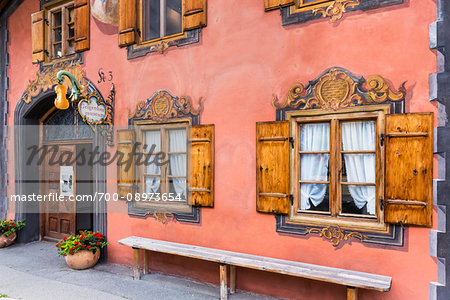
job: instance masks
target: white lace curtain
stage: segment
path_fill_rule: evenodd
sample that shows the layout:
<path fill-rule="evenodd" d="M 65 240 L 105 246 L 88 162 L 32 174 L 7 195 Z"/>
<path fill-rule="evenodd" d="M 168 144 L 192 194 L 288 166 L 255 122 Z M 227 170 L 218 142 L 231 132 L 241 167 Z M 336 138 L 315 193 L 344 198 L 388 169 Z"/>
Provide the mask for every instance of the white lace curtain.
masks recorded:
<path fill-rule="evenodd" d="M 375 121 L 364 121 L 362 122 L 346 122 L 342 123 L 342 143 L 344 151 L 375 151 Z M 344 157 L 348 182 L 361 183 L 375 183 L 375 153 L 367 154 L 344 154 Z M 367 212 L 370 214 L 375 214 L 375 186 L 349 185 L 349 191 L 355 204 L 360 209 L 367 205 Z"/>
<path fill-rule="evenodd" d="M 151 150 L 155 153 L 161 151 L 161 137 L 159 129 L 158 131 L 147 131 L 145 134 L 145 146 L 144 151 L 147 152 Z M 148 193 L 155 193 L 159 192 L 160 188 L 160 177 L 146 177 L 145 185 L 146 185 L 145 191 Z M 160 175 L 160 166 L 154 163 L 152 163 L 146 166 L 146 175 Z M 154 161 L 154 155 L 147 160 L 150 162 Z M 152 148 L 154 144 L 154 150 Z M 160 160 L 155 160 L 156 162 Z"/>
<path fill-rule="evenodd" d="M 300 133 L 300 151 L 329 151 L 329 123 L 318 123 L 316 124 L 305 124 L 301 126 Z M 328 181 L 328 170 L 329 154 L 302 154 L 301 159 L 300 174 L 301 180 L 314 181 Z M 327 184 L 322 184 L 302 183 L 300 189 L 301 195 L 300 208 L 304 210 L 311 209 L 310 201 L 316 206 L 323 202 L 327 190 Z"/>
<path fill-rule="evenodd" d="M 186 152 L 186 129 L 178 129 L 176 130 L 169 130 L 169 152 Z M 170 175 L 177 176 L 182 176 L 186 177 L 186 154 L 170 154 Z M 172 178 L 173 182 L 174 189 L 177 196 L 180 195 L 182 199 L 186 199 L 186 178 Z"/>

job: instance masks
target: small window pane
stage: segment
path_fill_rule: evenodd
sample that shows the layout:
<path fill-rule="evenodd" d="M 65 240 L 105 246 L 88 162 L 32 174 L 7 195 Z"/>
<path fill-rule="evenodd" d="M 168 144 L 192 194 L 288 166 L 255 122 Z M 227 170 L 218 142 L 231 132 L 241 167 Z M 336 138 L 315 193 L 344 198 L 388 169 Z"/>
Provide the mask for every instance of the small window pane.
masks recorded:
<path fill-rule="evenodd" d="M 73 25 L 69 25 L 69 29 L 68 34 L 69 36 L 68 37 L 69 39 L 74 37 L 74 25 L 72 24 Z"/>
<path fill-rule="evenodd" d="M 342 185 L 342 213 L 346 213 L 366 215 L 375 215 L 375 186 L 353 185 Z"/>
<path fill-rule="evenodd" d="M 74 54 L 75 53 L 74 48 L 74 42 L 75 41 L 72 40 L 68 41 L 68 52 L 69 56 L 70 54 Z"/>
<path fill-rule="evenodd" d="M 329 123 L 318 123 L 314 124 L 304 124 L 300 125 L 300 151 L 329 151 L 329 139 L 330 141 L 329 132 Z"/>
<path fill-rule="evenodd" d="M 169 130 L 169 152 L 186 152 L 186 129 L 176 129 L 174 130 Z"/>
<path fill-rule="evenodd" d="M 171 154 L 170 157 L 170 170 L 169 175 L 174 176 L 186 176 L 186 154 Z"/>
<path fill-rule="evenodd" d="M 145 184 L 145 192 L 148 193 L 160 193 L 161 191 L 160 187 L 161 189 L 160 179 L 159 177 L 146 177 Z"/>
<path fill-rule="evenodd" d="M 62 25 L 62 16 L 61 11 L 57 12 L 56 11 L 53 15 L 54 23 L 54 25 L 52 26 L 57 27 Z"/>
<path fill-rule="evenodd" d="M 182 32 L 182 1 L 180 0 L 166 0 L 166 34 L 164 35 L 168 36 Z"/>
<path fill-rule="evenodd" d="M 160 0 L 143 0 L 143 40 L 146 41 L 156 39 L 160 37 Z"/>
<path fill-rule="evenodd" d="M 344 154 L 342 162 L 343 163 L 342 174 L 342 182 L 363 183 L 375 183 L 375 154 Z"/>
<path fill-rule="evenodd" d="M 72 7 L 68 9 L 68 23 L 73 23 L 74 21 L 74 8 Z"/>
<path fill-rule="evenodd" d="M 161 134 L 159 130 L 155 131 L 146 131 L 145 134 L 145 141 L 144 150 L 147 154 L 147 152 L 151 152 L 155 153 L 161 151 Z"/>
<path fill-rule="evenodd" d="M 61 42 L 62 38 L 62 32 L 60 27 L 59 29 L 55 29 L 54 32 L 54 42 Z"/>
<path fill-rule="evenodd" d="M 309 181 L 328 181 L 329 175 L 328 169 L 329 165 L 329 154 L 301 154 L 301 162 L 300 171 L 301 175 L 299 179 Z"/>
<path fill-rule="evenodd" d="M 344 151 L 375 151 L 375 121 L 360 121 L 356 122 L 342 122 L 342 147 Z"/>
<path fill-rule="evenodd" d="M 55 45 L 54 46 L 54 56 L 57 58 L 62 57 L 62 51 L 61 44 L 57 44 Z"/>
<path fill-rule="evenodd" d="M 171 178 L 169 181 L 170 189 L 169 193 L 171 193 L 171 195 L 166 195 L 168 198 L 171 197 L 177 198 L 182 200 L 186 200 L 186 178 Z"/>
<path fill-rule="evenodd" d="M 302 183 L 300 186 L 300 192 L 301 196 L 300 207 L 301 210 L 322 211 L 329 212 L 329 188 L 328 184 L 309 184 Z"/>

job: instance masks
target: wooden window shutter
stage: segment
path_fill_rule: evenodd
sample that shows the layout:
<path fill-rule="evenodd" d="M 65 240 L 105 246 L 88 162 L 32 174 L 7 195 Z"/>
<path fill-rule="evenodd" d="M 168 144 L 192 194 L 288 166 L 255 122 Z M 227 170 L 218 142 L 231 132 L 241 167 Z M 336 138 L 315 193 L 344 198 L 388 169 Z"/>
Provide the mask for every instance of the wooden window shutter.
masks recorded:
<path fill-rule="evenodd" d="M 289 6 L 294 4 L 294 0 L 264 0 L 265 11 L 268 11 L 280 8 L 280 7 Z"/>
<path fill-rule="evenodd" d="M 136 43 L 136 13 L 137 9 L 136 0 L 119 0 L 119 24 L 118 28 L 119 32 L 119 46 L 122 47 Z"/>
<path fill-rule="evenodd" d="M 257 212 L 262 212 L 280 214 L 288 214 L 290 206 L 289 199 L 289 172 L 290 168 L 289 157 L 290 146 L 289 135 L 289 121 L 279 121 L 277 122 L 269 122 L 257 123 L 256 130 L 256 186 L 257 197 L 256 206 Z"/>
<path fill-rule="evenodd" d="M 192 157 L 192 185 L 190 189 L 192 193 L 191 196 L 191 204 L 195 206 L 210 207 L 214 207 L 214 125 L 196 125 L 192 127 L 191 149 Z"/>
<path fill-rule="evenodd" d="M 207 16 L 207 0 L 184 0 L 184 29 L 189 30 L 197 28 L 206 26 Z"/>
<path fill-rule="evenodd" d="M 432 183 L 433 173 L 432 169 L 433 165 L 433 113 L 418 113 L 416 114 L 398 114 L 388 115 L 386 119 L 386 154 L 385 203 L 385 222 L 390 223 L 399 223 L 415 225 L 428 226 L 432 226 Z"/>
<path fill-rule="evenodd" d="M 135 191 L 135 165 L 133 153 L 133 149 L 135 144 L 135 134 L 134 130 L 118 130 L 117 136 L 118 142 L 118 152 L 123 154 L 123 159 L 120 165 L 118 160 L 118 163 L 117 169 L 118 171 L 118 193 L 119 197 L 123 200 L 127 200 L 127 194 L 129 193 L 133 194 Z"/>
<path fill-rule="evenodd" d="M 45 51 L 44 36 L 45 24 L 44 15 L 44 11 L 39 11 L 31 15 L 31 20 L 32 24 L 31 28 L 32 40 L 32 63 L 39 63 L 44 61 L 46 53 Z"/>
<path fill-rule="evenodd" d="M 90 6 L 88 0 L 74 0 L 74 8 L 75 30 L 75 51 L 78 52 L 84 51 L 89 49 L 90 45 L 89 32 L 90 34 Z"/>

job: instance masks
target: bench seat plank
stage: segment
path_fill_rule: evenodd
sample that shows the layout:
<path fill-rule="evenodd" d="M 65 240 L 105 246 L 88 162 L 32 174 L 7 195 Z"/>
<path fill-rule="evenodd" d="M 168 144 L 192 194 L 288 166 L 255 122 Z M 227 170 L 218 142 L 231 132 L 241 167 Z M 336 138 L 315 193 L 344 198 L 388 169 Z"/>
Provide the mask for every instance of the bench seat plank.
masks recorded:
<path fill-rule="evenodd" d="M 391 277 L 361 272 L 297 262 L 271 258 L 247 254 L 229 251 L 189 245 L 178 243 L 163 241 L 132 236 L 118 241 L 119 243 L 126 246 L 177 255 L 225 264 L 277 273 L 327 282 L 333 283 L 346 286 L 383 291 L 389 291 L 391 286 L 392 279 Z"/>

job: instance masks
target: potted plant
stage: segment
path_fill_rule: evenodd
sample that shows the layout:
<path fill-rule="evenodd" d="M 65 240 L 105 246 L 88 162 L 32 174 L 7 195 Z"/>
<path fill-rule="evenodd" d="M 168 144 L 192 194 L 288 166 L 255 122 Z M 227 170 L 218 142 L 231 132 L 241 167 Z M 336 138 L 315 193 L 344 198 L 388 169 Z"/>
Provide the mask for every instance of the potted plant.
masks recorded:
<path fill-rule="evenodd" d="M 19 221 L 3 219 L 0 223 L 0 248 L 2 248 L 10 246 L 15 240 L 17 236 L 16 232 L 24 228 L 25 225 L 24 221 Z"/>
<path fill-rule="evenodd" d="M 61 240 L 56 246 L 58 249 L 58 255 L 65 256 L 66 262 L 72 269 L 80 270 L 93 267 L 98 261 L 100 257 L 100 250 L 108 244 L 105 240 L 105 236 L 98 232 L 86 231 L 80 231 L 78 235 L 72 235 Z"/>

